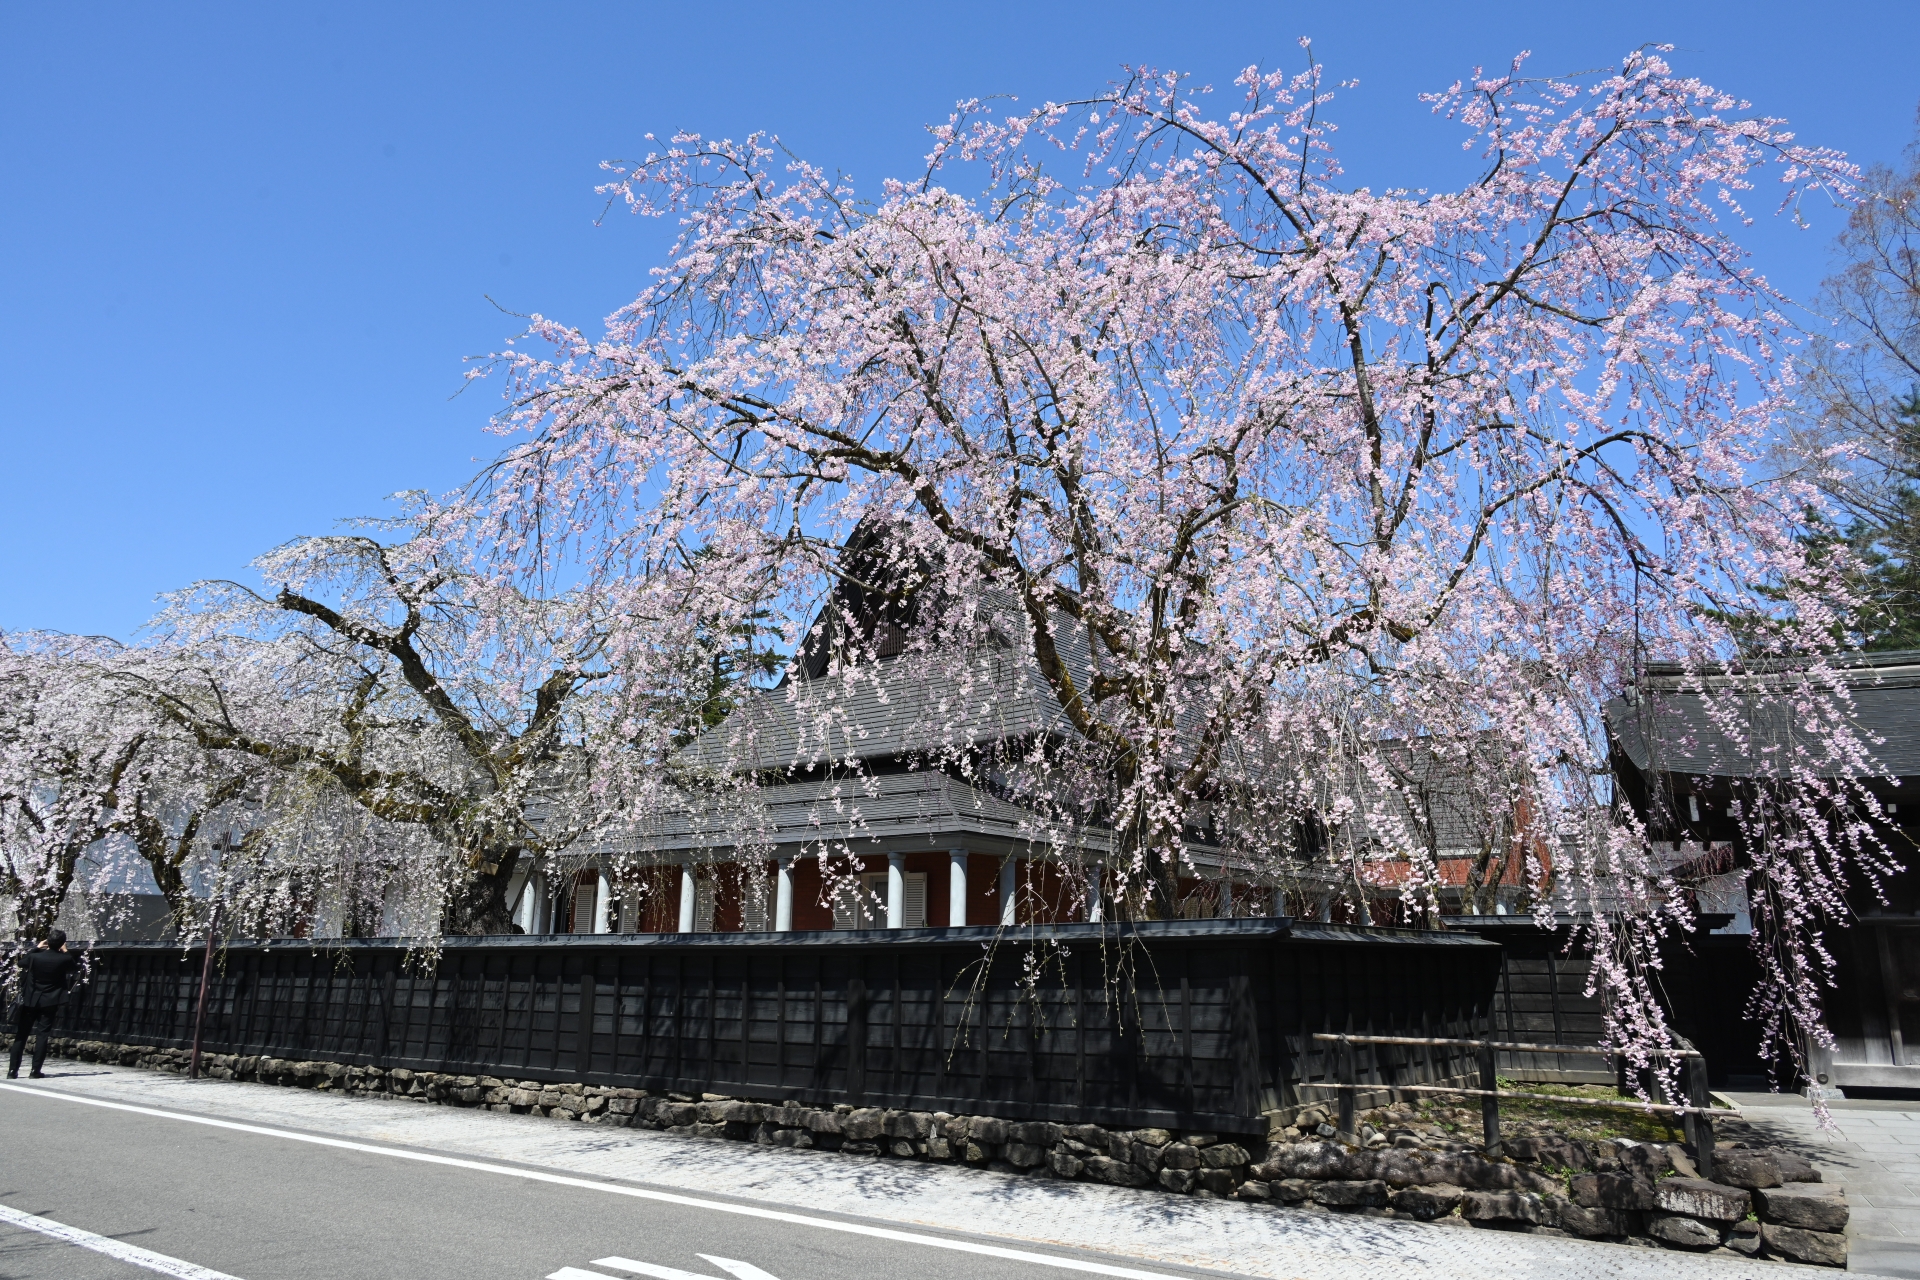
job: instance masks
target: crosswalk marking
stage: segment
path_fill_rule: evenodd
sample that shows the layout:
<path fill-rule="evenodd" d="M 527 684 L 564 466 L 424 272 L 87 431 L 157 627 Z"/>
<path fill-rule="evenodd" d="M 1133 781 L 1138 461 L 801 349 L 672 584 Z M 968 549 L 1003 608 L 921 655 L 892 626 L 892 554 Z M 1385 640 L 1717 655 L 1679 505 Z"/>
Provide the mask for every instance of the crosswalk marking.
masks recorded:
<path fill-rule="evenodd" d="M 751 1264 L 704 1254 L 698 1256 L 728 1272 L 738 1280 L 777 1280 L 777 1278 Z"/>
<path fill-rule="evenodd" d="M 51 1220 L 0 1205 L 0 1222 L 36 1232 L 179 1280 L 237 1280 L 236 1277 Z"/>
<path fill-rule="evenodd" d="M 715 1280 L 710 1276 L 697 1274 L 658 1264 L 644 1262 L 617 1256 L 594 1259 L 592 1266 L 609 1267 L 658 1280 Z M 767 1272 L 749 1263 L 700 1253 L 701 1258 L 726 1272 L 737 1280 L 779 1280 Z M 570 1267 L 564 1267 L 548 1276 L 545 1280 L 618 1280 L 603 1273 Z"/>

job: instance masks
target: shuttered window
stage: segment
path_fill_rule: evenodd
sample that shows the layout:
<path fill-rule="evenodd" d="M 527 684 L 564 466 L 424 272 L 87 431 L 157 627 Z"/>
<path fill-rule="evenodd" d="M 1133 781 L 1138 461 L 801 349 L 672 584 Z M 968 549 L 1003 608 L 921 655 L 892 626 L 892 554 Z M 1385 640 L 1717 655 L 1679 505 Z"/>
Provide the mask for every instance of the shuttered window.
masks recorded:
<path fill-rule="evenodd" d="M 763 883 L 757 884 L 749 883 L 742 886 L 743 898 L 741 906 L 741 927 L 743 932 L 765 932 L 769 930 L 768 887 Z"/>
<path fill-rule="evenodd" d="M 927 873 L 906 873 L 904 877 L 904 888 L 902 926 L 906 928 L 924 928 L 927 923 Z"/>
<path fill-rule="evenodd" d="M 595 928 L 598 887 L 597 872 L 581 872 L 575 879 L 571 907 L 570 932 L 574 934 L 592 934 Z"/>

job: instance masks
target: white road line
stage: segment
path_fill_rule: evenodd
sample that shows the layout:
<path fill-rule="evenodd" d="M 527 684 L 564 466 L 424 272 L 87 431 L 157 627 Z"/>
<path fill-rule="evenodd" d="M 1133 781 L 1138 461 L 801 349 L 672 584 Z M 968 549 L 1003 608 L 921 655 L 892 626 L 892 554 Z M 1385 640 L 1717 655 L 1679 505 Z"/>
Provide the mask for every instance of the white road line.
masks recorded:
<path fill-rule="evenodd" d="M 700 1254 L 700 1257 L 727 1272 L 737 1280 L 778 1280 L 778 1278 L 751 1264 L 710 1255 Z"/>
<path fill-rule="evenodd" d="M 178 1259 L 156 1253 L 107 1237 L 0 1205 L 0 1221 L 49 1236 L 179 1280 L 238 1280 L 233 1276 Z"/>
<path fill-rule="evenodd" d="M 465 1158 L 439 1155 L 117 1102 L 13 1084 L 0 1084 L 0 1090 L 55 1100 L 398 1159 L 474 1171 L 759 1219 L 990 1257 L 1123 1280 L 1172 1280 L 1169 1274 L 858 1223 L 844 1222 L 791 1212 L 725 1202 Z M 233 1280 L 210 1273 L 199 1273 L 214 1280 Z"/>
<path fill-rule="evenodd" d="M 593 1265 L 609 1267 L 658 1280 L 715 1280 L 712 1276 L 693 1273 L 675 1268 L 619 1257 L 594 1259 Z M 547 1280 L 556 1280 L 551 1275 Z"/>

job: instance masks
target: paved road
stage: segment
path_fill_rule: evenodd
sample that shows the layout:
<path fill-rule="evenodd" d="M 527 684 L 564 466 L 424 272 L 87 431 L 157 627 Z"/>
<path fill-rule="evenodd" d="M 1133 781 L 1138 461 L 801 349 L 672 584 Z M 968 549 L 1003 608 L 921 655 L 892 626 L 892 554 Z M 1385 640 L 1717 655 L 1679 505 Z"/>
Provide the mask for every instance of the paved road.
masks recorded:
<path fill-rule="evenodd" d="M 976 1253 L 958 1233 L 884 1232 L 850 1218 L 779 1212 L 737 1201 L 660 1192 L 494 1161 L 479 1161 L 241 1122 L 230 1127 L 7 1087 L 0 1095 L 0 1121 L 9 1157 L 0 1180 L 0 1205 L 162 1256 L 138 1266 L 0 1219 L 0 1274 L 11 1280 L 132 1280 L 172 1261 L 248 1280 L 311 1280 L 387 1276 L 418 1280 L 525 1280 L 553 1275 L 588 1280 L 594 1275 L 799 1280 L 891 1280 L 909 1276 L 935 1280 L 1034 1280 L 1042 1274 L 1156 1275 L 1120 1259 L 1058 1258 L 1069 1267 Z"/>
<path fill-rule="evenodd" d="M 47 1082 L 0 1086 L 0 1130 L 8 1139 L 0 1181 L 0 1279 L 125 1280 L 165 1273 L 186 1280 L 303 1280 L 308 1277 L 500 1280 L 867 1280 L 1065 1280 L 1076 1275 L 1129 1277 L 1240 1276 L 1313 1280 L 1516 1280 L 1521 1277 L 1705 1280 L 1826 1274 L 1775 1264 L 1427 1224 L 1268 1208 L 890 1160 L 861 1159 L 316 1092 L 61 1063 Z"/>

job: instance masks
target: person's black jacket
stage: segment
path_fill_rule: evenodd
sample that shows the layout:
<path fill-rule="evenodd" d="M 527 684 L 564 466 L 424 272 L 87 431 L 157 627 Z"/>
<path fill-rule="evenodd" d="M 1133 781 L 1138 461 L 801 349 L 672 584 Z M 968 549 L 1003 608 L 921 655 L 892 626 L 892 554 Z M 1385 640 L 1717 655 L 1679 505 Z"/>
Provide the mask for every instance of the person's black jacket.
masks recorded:
<path fill-rule="evenodd" d="M 19 1006 L 30 1008 L 52 1008 L 64 1003 L 79 963 L 79 956 L 70 952 L 39 949 L 19 956 L 17 962 L 23 972 L 18 1002 Z"/>

